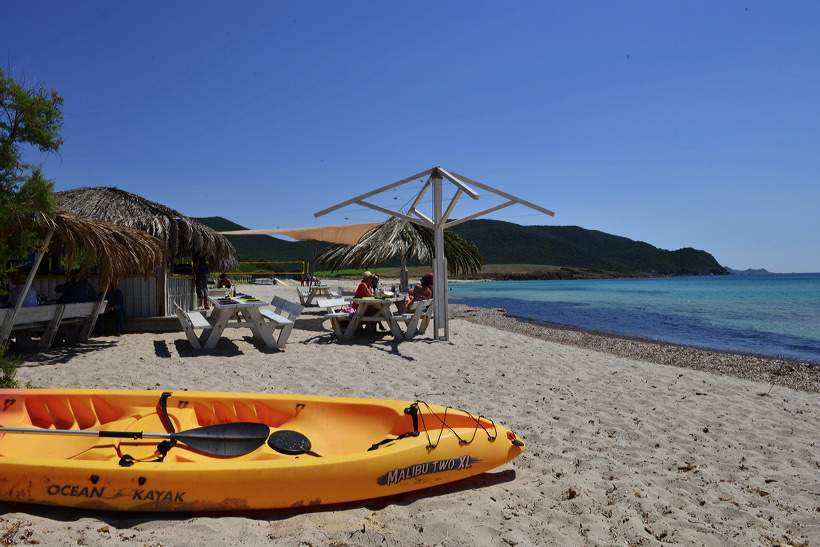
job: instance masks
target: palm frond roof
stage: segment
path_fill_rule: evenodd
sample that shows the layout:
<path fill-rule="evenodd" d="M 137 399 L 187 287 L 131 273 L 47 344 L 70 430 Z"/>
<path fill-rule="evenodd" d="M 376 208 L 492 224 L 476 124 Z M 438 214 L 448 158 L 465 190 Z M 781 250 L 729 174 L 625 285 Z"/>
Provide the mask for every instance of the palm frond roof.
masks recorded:
<path fill-rule="evenodd" d="M 171 258 L 188 257 L 198 253 L 208 258 L 217 269 L 231 270 L 237 267 L 234 247 L 226 238 L 210 228 L 186 216 L 175 210 L 132 193 L 112 187 L 85 187 L 77 189 L 55 192 L 58 199 L 59 208 L 81 216 L 106 220 L 122 226 L 138 229 L 163 241 L 169 249 Z"/>
<path fill-rule="evenodd" d="M 93 258 L 98 266 L 100 275 L 99 284 L 106 287 L 108 283 L 117 283 L 131 273 L 148 273 L 157 268 L 169 257 L 169 249 L 162 241 L 138 229 L 117 225 L 107 221 L 79 216 L 66 211 L 58 211 L 52 214 L 39 213 L 31 228 L 44 236 L 53 229 L 51 249 L 59 249 L 71 265 L 78 255 Z"/>

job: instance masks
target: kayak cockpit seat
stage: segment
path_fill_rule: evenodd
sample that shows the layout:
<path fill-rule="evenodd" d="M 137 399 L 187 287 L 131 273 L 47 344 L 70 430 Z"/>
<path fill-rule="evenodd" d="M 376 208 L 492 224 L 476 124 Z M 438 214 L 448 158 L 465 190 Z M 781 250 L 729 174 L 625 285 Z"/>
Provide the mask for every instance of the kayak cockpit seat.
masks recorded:
<path fill-rule="evenodd" d="M 404 409 L 405 415 L 411 416 L 412 420 L 413 430 L 402 433 L 395 438 L 386 438 L 379 442 L 375 443 L 368 448 L 368 451 L 372 451 L 376 450 L 382 446 L 406 438 L 419 436 L 418 421 L 418 417 L 419 411 L 417 403 L 413 403 L 409 407 Z"/>
<path fill-rule="evenodd" d="M 353 403 L 339 404 L 333 401 L 315 401 L 305 404 L 297 404 L 291 417 L 276 427 L 286 430 L 291 430 L 307 437 L 312 443 L 312 450 L 324 457 L 356 453 L 367 450 L 371 446 L 387 437 L 408 431 L 412 428 L 410 419 L 401 411 L 394 407 Z"/>

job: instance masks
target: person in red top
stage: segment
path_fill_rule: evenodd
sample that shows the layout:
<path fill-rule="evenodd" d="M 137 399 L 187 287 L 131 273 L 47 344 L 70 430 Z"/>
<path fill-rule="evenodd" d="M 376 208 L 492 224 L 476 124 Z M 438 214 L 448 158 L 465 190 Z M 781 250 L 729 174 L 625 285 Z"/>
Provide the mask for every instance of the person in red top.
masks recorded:
<path fill-rule="evenodd" d="M 373 287 L 373 282 L 376 277 L 371 271 L 365 271 L 362 275 L 362 280 L 357 287 L 354 298 L 359 298 L 374 297 L 375 293 Z M 381 330 L 385 329 L 381 322 L 365 322 L 362 326 L 363 330 L 369 328 L 371 334 L 375 334 L 377 326 Z M 368 306 L 368 308 L 364 310 L 364 315 L 373 315 L 379 312 L 379 307 Z M 353 302 L 352 305 L 353 308 L 358 308 L 359 303 Z"/>
<path fill-rule="evenodd" d="M 375 275 L 370 271 L 365 271 L 362 275 L 362 279 L 357 288 L 354 297 L 357 298 L 374 297 L 374 292 L 371 283 Z M 351 307 L 358 308 L 359 303 L 353 302 Z"/>

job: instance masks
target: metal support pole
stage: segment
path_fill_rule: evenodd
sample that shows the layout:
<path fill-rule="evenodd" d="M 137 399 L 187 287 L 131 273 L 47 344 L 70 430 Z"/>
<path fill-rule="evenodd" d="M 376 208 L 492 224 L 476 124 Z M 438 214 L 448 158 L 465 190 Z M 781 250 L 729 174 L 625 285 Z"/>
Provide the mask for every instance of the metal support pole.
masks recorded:
<path fill-rule="evenodd" d="M 444 222 L 442 205 L 443 201 L 443 178 L 435 171 L 431 177 L 433 190 L 434 224 L 434 245 L 435 255 L 433 267 L 434 281 L 434 337 L 439 340 L 449 340 L 449 335 L 447 306 L 447 285 L 446 281 L 447 275 L 446 262 L 444 254 Z M 445 330 L 442 338 L 440 330 Z"/>

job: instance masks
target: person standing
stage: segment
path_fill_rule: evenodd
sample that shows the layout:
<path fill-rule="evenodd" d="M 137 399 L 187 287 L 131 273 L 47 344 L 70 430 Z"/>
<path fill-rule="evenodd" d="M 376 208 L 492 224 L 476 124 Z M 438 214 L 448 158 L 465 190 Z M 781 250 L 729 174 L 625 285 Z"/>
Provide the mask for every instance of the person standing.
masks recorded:
<path fill-rule="evenodd" d="M 193 270 L 195 289 L 199 303 L 199 309 L 210 310 L 210 303 L 208 299 L 208 288 L 207 283 L 210 273 L 206 258 L 198 253 L 195 253 L 193 259 Z"/>
<path fill-rule="evenodd" d="M 105 309 L 104 314 L 108 314 L 115 319 L 116 336 L 119 336 L 122 332 L 122 322 L 125 314 L 124 305 L 124 296 L 121 289 L 111 283 L 106 296 L 107 300 L 107 306 Z"/>

